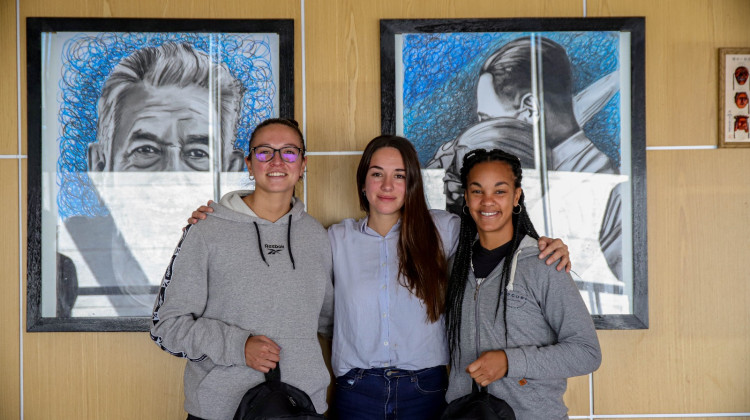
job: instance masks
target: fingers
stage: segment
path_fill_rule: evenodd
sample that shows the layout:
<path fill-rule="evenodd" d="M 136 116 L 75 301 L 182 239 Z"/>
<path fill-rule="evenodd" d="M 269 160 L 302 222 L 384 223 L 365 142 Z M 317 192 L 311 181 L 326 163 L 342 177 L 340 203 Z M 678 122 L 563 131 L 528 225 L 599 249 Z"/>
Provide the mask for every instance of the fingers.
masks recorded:
<path fill-rule="evenodd" d="M 564 269 L 569 273 L 572 265 L 569 256 L 569 251 L 567 246 L 561 239 L 552 239 L 545 237 L 540 237 L 538 244 L 540 251 L 539 258 L 542 259 L 546 258 L 546 264 L 551 265 L 558 261 L 556 268 L 558 272 Z"/>
<path fill-rule="evenodd" d="M 264 350 L 268 351 L 273 354 L 277 354 L 276 355 L 280 354 L 281 349 L 274 341 L 269 338 L 265 336 L 256 336 L 253 338 L 257 338 L 260 342 L 264 343 Z"/>
<path fill-rule="evenodd" d="M 271 369 L 275 368 L 280 360 L 280 354 L 281 348 L 272 340 L 265 336 L 255 336 L 248 338 L 245 347 L 245 354 L 246 364 L 250 367 L 261 372 L 266 373 Z"/>
<path fill-rule="evenodd" d="M 203 220 L 207 218 L 207 213 L 213 213 L 213 208 L 209 206 L 200 206 L 199 208 L 191 213 L 191 217 L 187 220 L 189 224 L 196 224 L 199 220 Z M 213 203 L 210 200 L 209 203 Z"/>
<path fill-rule="evenodd" d="M 492 381 L 486 372 L 481 369 L 481 364 L 476 362 L 476 361 L 467 367 L 467 371 L 475 382 L 480 386 L 485 387 L 489 385 Z"/>
<path fill-rule="evenodd" d="M 545 236 L 540 236 L 538 242 L 538 247 L 540 251 L 544 251 L 547 246 L 547 242 L 550 241 L 551 241 L 551 239 Z M 541 254 L 540 253 L 540 258 L 542 258 Z"/>
<path fill-rule="evenodd" d="M 564 250 L 560 249 L 554 252 L 545 262 L 548 266 L 553 264 L 559 261 L 559 263 L 556 267 L 557 271 L 561 271 L 565 267 L 570 265 L 570 261 L 567 252 L 567 247 L 566 246 Z"/>

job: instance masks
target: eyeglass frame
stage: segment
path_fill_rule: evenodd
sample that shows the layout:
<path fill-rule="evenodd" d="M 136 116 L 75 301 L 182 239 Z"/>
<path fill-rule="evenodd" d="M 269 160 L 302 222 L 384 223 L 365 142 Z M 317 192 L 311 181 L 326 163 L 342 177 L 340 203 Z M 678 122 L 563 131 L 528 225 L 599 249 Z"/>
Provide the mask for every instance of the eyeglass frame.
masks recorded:
<path fill-rule="evenodd" d="M 285 146 L 281 148 L 277 149 L 270 146 L 264 145 L 260 145 L 262 146 L 257 146 L 250 148 L 250 154 L 256 158 L 260 162 L 264 163 L 273 161 L 278 151 L 280 158 L 283 162 L 290 163 L 296 163 L 297 160 L 290 162 L 284 159 L 283 154 L 280 152 L 284 149 L 296 149 L 300 152 L 300 156 L 304 158 L 306 150 L 302 148 L 294 146 Z M 264 161 L 260 160 L 254 152 L 258 148 L 267 148 L 272 150 L 272 155 L 270 159 Z"/>

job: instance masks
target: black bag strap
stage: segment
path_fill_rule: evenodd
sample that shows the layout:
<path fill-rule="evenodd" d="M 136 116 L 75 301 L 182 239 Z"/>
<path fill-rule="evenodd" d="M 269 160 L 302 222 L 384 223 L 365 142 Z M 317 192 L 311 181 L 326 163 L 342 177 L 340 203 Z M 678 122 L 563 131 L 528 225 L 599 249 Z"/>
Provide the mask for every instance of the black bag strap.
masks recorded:
<path fill-rule="evenodd" d="M 484 393 L 486 394 L 488 392 L 486 387 L 480 387 L 472 377 L 471 383 L 472 381 L 472 393 Z"/>
<path fill-rule="evenodd" d="M 265 378 L 266 381 L 271 382 L 279 382 L 281 381 L 280 370 L 280 366 L 278 362 L 276 368 L 272 369 L 268 372 L 264 374 Z"/>

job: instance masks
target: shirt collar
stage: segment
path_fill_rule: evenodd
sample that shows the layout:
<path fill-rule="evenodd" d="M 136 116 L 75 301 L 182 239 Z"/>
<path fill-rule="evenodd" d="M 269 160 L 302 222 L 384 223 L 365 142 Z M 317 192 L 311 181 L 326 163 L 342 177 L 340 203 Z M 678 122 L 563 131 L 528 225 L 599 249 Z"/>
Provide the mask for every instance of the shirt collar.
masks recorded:
<path fill-rule="evenodd" d="M 370 235 L 371 236 L 382 237 L 381 235 L 372 229 L 367 225 L 369 219 L 369 215 L 359 220 L 359 231 L 364 234 Z M 385 237 L 391 236 L 400 232 L 401 220 L 400 217 L 397 222 L 390 230 Z"/>

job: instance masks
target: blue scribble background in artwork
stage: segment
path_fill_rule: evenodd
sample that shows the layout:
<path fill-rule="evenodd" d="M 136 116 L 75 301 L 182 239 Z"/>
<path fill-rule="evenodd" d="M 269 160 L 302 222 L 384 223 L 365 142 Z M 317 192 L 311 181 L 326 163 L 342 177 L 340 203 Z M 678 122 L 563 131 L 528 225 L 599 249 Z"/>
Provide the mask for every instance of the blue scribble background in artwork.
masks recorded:
<path fill-rule="evenodd" d="M 404 106 L 404 135 L 414 143 L 423 165 L 432 158 L 440 145 L 457 137 L 463 130 L 477 122 L 476 109 L 476 85 L 481 67 L 486 59 L 495 51 L 511 40 L 532 34 L 519 32 L 515 33 L 483 33 L 405 34 L 403 40 L 402 56 L 404 71 L 403 102 Z M 615 32 L 542 32 L 537 34 L 555 41 L 566 49 L 573 68 L 573 91 L 574 95 L 602 77 L 619 68 L 619 34 Z M 606 106 L 582 127 L 592 142 L 611 158 L 619 168 L 620 162 L 620 125 L 619 102 L 619 92 L 608 102 Z"/>
<path fill-rule="evenodd" d="M 253 34 L 164 33 L 87 33 L 74 36 L 63 45 L 58 119 L 60 126 L 58 170 L 59 193 L 57 198 L 59 214 L 63 219 L 76 215 L 99 216 L 108 214 L 106 207 L 100 203 L 87 175 L 87 157 L 88 145 L 96 140 L 97 114 L 97 104 L 104 82 L 117 63 L 141 48 L 159 46 L 166 42 L 187 43 L 209 55 L 214 62 L 224 63 L 235 78 L 242 82 L 246 89 L 242 102 L 242 113 L 238 123 L 235 147 L 246 151 L 251 132 L 260 121 L 278 115 L 274 105 L 277 89 L 274 81 L 273 52 L 270 38 Z"/>

